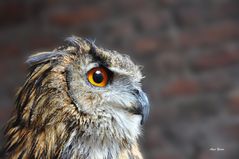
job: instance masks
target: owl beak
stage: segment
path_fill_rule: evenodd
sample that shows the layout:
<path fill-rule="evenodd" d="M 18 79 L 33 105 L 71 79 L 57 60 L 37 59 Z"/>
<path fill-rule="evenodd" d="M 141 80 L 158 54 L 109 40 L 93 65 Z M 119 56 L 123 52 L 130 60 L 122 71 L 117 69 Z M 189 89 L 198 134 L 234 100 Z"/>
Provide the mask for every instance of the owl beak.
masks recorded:
<path fill-rule="evenodd" d="M 137 111 L 136 111 L 137 113 L 135 114 L 138 114 L 142 116 L 141 125 L 144 124 L 145 120 L 148 118 L 150 105 L 149 104 L 148 98 L 146 94 L 141 90 L 138 90 L 138 89 L 133 92 L 135 92 L 134 94 L 138 100 Z"/>

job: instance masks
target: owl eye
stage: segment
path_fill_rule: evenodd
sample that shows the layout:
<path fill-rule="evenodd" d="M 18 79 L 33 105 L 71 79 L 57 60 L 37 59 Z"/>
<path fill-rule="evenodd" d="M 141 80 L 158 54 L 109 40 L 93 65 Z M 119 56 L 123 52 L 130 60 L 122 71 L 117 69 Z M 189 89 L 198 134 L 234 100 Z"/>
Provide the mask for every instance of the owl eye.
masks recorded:
<path fill-rule="evenodd" d="M 107 85 L 109 78 L 109 76 L 106 69 L 102 67 L 98 67 L 91 69 L 87 74 L 88 81 L 94 86 L 101 87 L 105 87 Z"/>

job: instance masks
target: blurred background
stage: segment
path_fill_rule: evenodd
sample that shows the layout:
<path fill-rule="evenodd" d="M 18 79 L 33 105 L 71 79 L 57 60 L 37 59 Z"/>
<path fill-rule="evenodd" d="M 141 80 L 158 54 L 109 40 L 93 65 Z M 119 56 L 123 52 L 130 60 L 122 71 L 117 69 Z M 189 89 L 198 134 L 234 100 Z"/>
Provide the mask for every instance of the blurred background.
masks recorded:
<path fill-rule="evenodd" d="M 14 106 L 15 95 L 17 88 L 23 84 L 27 71 L 25 61 L 27 56 L 38 51 L 44 51 L 51 50 L 60 45 L 67 36 L 74 35 L 96 39 L 96 44 L 106 48 L 129 54 L 137 63 L 144 66 L 143 72 L 146 77 L 143 81 L 143 89 L 148 93 L 151 104 L 151 110 L 149 119 L 144 127 L 144 134 L 140 141 L 145 159 L 239 159 L 239 153 L 239 22 L 239 0 L 127 0 L 111 1 L 89 0 L 85 1 L 75 0 L 0 0 L 0 7 L 0 129 L 0 145 L 2 145 L 3 137 L 3 127 L 9 118 Z M 213 151 L 209 148 L 217 148 L 224 149 L 224 151 Z"/>

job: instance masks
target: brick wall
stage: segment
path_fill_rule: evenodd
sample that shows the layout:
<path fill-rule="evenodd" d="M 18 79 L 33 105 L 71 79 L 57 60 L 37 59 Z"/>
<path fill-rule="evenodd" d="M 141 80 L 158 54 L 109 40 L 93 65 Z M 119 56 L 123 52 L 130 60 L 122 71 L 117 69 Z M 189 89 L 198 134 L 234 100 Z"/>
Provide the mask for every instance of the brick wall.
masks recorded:
<path fill-rule="evenodd" d="M 146 159 L 239 159 L 239 42 L 239 2 L 235 0 L 154 0 L 150 1 L 142 0 L 99 1 L 95 0 L 82 1 L 76 0 L 65 1 L 61 0 L 1 0 L 0 5 L 0 74 L 1 78 L 0 87 L 0 126 L 3 127 L 9 117 L 14 106 L 14 95 L 18 87 L 23 83 L 26 73 L 26 66 L 23 62 L 29 54 L 39 51 L 49 50 L 61 44 L 64 38 L 72 34 L 95 39 L 97 44 L 129 54 L 140 64 L 144 66 L 144 73 L 146 77 L 143 82 L 144 89 L 149 95 L 152 107 L 149 120 L 145 126 L 144 135 L 141 140 L 143 151 Z M 224 151 L 210 151 L 209 148 L 224 148 Z"/>

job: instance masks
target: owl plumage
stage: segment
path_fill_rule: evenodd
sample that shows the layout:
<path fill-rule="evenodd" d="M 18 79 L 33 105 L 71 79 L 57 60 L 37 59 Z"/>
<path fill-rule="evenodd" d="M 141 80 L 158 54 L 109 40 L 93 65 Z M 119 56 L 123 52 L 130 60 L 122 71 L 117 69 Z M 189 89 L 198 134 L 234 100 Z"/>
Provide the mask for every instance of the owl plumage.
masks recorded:
<path fill-rule="evenodd" d="M 140 82 L 142 78 L 140 67 L 134 64 L 128 56 L 117 53 L 119 52 L 104 49 L 96 46 L 93 42 L 77 37 L 71 37 L 67 39 L 66 44 L 50 52 L 43 52 L 30 56 L 27 62 L 30 66 L 30 70 L 25 83 L 18 92 L 16 102 L 16 110 L 9 122 L 5 133 L 7 141 L 5 148 L 5 153 L 8 158 L 32 158 L 97 159 L 141 159 L 142 157 L 137 141 L 141 131 L 141 126 L 148 114 L 149 108 L 147 96 L 141 89 Z M 89 72 L 96 69 L 99 69 L 91 74 Z M 99 85 L 105 80 L 104 85 Z"/>

